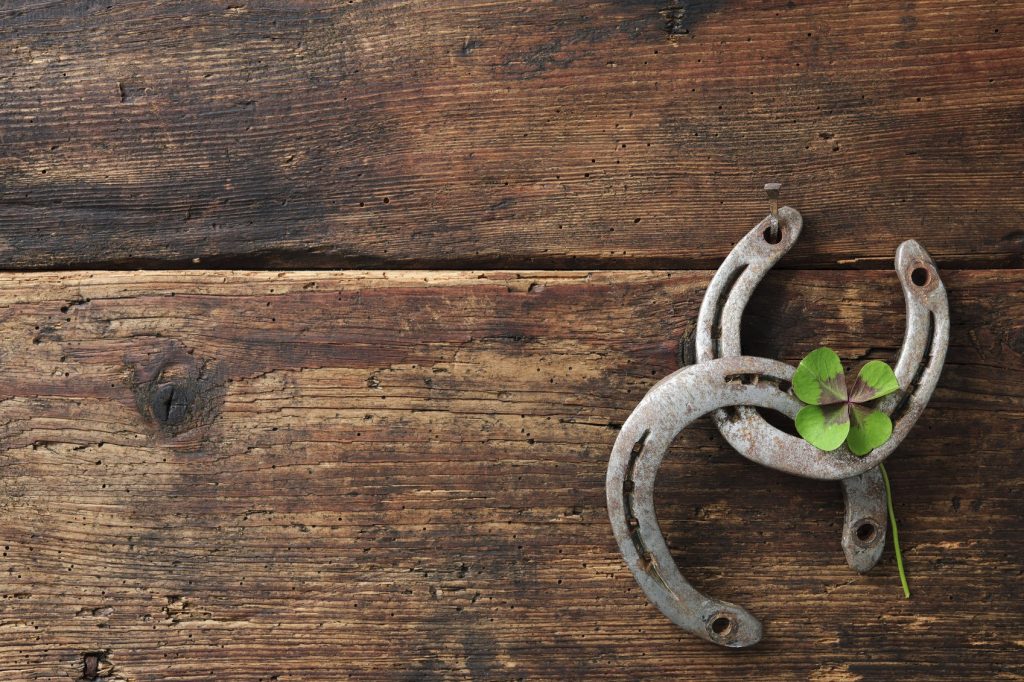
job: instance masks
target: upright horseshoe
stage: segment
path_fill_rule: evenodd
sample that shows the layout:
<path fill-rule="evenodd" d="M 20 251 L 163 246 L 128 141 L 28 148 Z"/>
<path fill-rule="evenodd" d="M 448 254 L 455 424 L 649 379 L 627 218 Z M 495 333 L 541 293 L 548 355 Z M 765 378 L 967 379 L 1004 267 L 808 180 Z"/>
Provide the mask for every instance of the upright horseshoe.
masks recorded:
<path fill-rule="evenodd" d="M 720 357 L 741 356 L 740 327 L 743 312 L 754 290 L 766 274 L 795 243 L 802 230 L 802 218 L 796 210 L 784 206 L 779 212 L 779 240 L 772 244 L 767 237 L 771 216 L 766 217 L 737 244 L 717 271 L 704 297 L 698 318 L 695 349 L 696 361 L 701 362 Z M 906 241 L 897 250 L 896 263 L 906 303 L 907 317 L 906 330 L 895 373 L 901 386 L 908 387 L 918 372 L 934 335 L 924 331 L 932 318 L 948 321 L 946 296 L 933 261 L 916 241 Z M 841 543 L 849 565 L 860 573 L 867 572 L 876 564 L 884 548 L 887 524 L 884 484 L 880 470 L 876 467 L 841 481 L 846 511 Z M 712 418 L 726 440 L 741 454 L 757 461 L 753 446 L 775 430 L 751 407 L 738 407 L 713 413 Z M 890 415 L 902 397 L 897 395 L 880 406 Z M 926 281 L 917 285 L 912 274 L 917 268 L 921 269 L 916 278 L 926 277 Z M 921 289 L 930 282 L 935 283 L 938 294 Z M 929 396 L 924 394 L 921 399 L 926 402 Z"/>
<path fill-rule="evenodd" d="M 612 451 L 605 483 L 610 522 L 622 555 L 647 597 L 672 621 L 694 635 L 723 646 L 744 647 L 759 642 L 762 632 L 761 623 L 742 607 L 705 596 L 691 586 L 679 572 L 658 525 L 653 502 L 655 476 L 663 458 L 678 433 L 699 416 L 730 406 L 761 407 L 795 417 L 801 403 L 788 391 L 794 368 L 774 360 L 739 356 L 709 360 L 677 371 L 653 386 L 623 425 Z M 726 422 L 723 435 L 742 444 L 744 456 L 773 468 L 811 478 L 837 480 L 857 477 L 878 465 L 899 445 L 925 406 L 937 382 L 948 343 L 949 322 L 945 291 L 928 254 L 914 242 L 905 242 L 897 252 L 897 266 L 901 282 L 911 281 L 927 312 L 926 320 L 908 300 L 906 337 L 896 372 L 903 390 L 883 400 L 882 408 L 895 414 L 893 435 L 889 442 L 860 459 L 845 448 L 827 453 L 769 426 L 761 440 L 745 437 Z M 920 335 L 929 341 L 915 361 L 906 344 Z M 788 224 L 798 226 L 799 214 L 785 207 L 779 213 Z M 743 278 L 742 270 L 733 282 L 734 287 Z"/>

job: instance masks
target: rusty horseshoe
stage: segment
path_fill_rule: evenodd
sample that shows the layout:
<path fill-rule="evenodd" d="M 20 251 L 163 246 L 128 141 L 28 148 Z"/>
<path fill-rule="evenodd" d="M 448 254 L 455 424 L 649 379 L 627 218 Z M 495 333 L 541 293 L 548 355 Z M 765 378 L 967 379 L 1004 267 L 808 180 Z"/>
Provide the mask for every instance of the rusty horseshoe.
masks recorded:
<path fill-rule="evenodd" d="M 669 619 L 692 634 L 727 647 L 748 647 L 761 639 L 762 624 L 742 607 L 705 596 L 691 586 L 679 572 L 658 526 L 653 498 L 657 469 L 677 434 L 698 417 L 712 412 L 724 437 L 744 456 L 763 465 L 800 476 L 825 480 L 842 480 L 847 504 L 844 549 L 853 542 L 865 519 L 873 522 L 874 537 L 860 538 L 862 551 L 846 554 L 854 568 L 870 567 L 877 559 L 883 533 L 884 503 L 874 485 L 877 467 L 903 440 L 927 403 L 938 380 L 948 343 L 949 322 L 946 292 L 928 253 L 914 241 L 903 242 L 897 251 L 896 265 L 907 303 L 907 329 L 895 372 L 904 389 L 883 400 L 880 407 L 893 416 L 893 434 L 888 442 L 861 458 L 844 447 L 828 453 L 771 426 L 752 408 L 771 409 L 793 418 L 802 405 L 789 390 L 794 367 L 773 360 L 739 355 L 739 327 L 743 309 L 757 283 L 798 238 L 802 222 L 799 213 L 787 206 L 778 210 L 780 229 L 770 232 L 772 221 L 767 217 L 739 243 L 716 274 L 702 304 L 698 325 L 698 364 L 678 370 L 653 386 L 625 422 L 613 447 L 605 483 L 609 516 L 621 554 L 647 596 Z"/>
<path fill-rule="evenodd" d="M 803 220 L 797 211 L 783 206 L 777 217 L 769 216 L 751 230 L 733 249 L 719 268 L 707 290 L 698 317 L 695 350 L 696 362 L 703 362 L 719 357 L 741 355 L 740 325 L 743 312 L 754 290 L 774 264 L 794 245 L 801 232 Z M 907 325 L 895 372 L 901 386 L 909 387 L 923 370 L 922 363 L 926 358 L 940 369 L 948 337 L 948 306 L 945 292 L 932 259 L 916 241 L 905 241 L 897 250 L 895 261 L 905 300 Z M 841 543 L 849 565 L 860 573 L 867 572 L 876 564 L 884 548 L 887 525 L 884 486 L 880 470 L 875 467 L 841 481 L 846 510 Z M 778 432 L 752 408 L 742 406 L 714 411 L 712 419 L 728 443 L 745 457 L 774 468 L 774 458 L 764 459 L 758 446 Z M 879 408 L 891 415 L 908 392 L 904 391 L 883 402 Z M 927 402 L 934 385 L 934 381 L 916 394 L 918 402 Z M 916 415 L 903 418 L 902 438 L 916 419 Z M 777 229 L 773 240 L 768 237 L 773 226 Z"/>

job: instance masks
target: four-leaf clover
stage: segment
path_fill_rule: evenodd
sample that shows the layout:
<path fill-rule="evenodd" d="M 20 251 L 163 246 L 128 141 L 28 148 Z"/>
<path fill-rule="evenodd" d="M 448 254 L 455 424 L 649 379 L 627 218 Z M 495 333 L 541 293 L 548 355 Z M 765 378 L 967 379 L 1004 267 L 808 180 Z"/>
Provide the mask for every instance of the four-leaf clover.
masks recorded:
<path fill-rule="evenodd" d="M 831 451 L 840 447 L 845 441 L 851 452 L 862 457 L 887 441 L 892 433 L 892 422 L 888 416 L 868 403 L 898 390 L 900 386 L 892 369 L 883 361 L 873 360 L 862 366 L 851 390 L 848 390 L 840 359 L 834 351 L 824 346 L 808 354 L 800 363 L 793 377 L 792 388 L 797 397 L 806 404 L 796 416 L 795 424 L 800 436 L 823 451 Z"/>

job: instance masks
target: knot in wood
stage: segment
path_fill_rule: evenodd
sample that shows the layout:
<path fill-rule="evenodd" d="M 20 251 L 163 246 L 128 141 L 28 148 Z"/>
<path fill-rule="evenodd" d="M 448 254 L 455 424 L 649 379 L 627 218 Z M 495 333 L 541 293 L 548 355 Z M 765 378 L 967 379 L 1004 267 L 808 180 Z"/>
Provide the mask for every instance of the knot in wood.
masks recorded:
<path fill-rule="evenodd" d="M 216 386 L 211 365 L 208 361 L 197 357 L 176 343 L 140 353 L 132 362 L 132 386 L 138 408 L 141 414 L 168 435 L 177 435 L 211 420 L 212 398 Z"/>

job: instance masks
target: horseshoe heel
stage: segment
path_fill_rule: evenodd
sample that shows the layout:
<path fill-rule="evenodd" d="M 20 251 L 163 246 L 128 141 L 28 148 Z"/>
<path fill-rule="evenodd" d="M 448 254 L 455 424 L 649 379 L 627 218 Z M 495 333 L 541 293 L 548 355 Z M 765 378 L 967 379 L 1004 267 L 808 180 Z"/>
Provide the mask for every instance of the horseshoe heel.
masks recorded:
<path fill-rule="evenodd" d="M 751 409 L 738 407 L 734 414 L 719 412 L 714 415 L 715 422 L 724 437 L 742 455 L 765 466 L 803 477 L 825 480 L 840 480 L 864 474 L 886 459 L 903 440 L 925 407 L 937 383 L 948 345 L 949 319 L 946 293 L 934 263 L 922 246 L 911 240 L 901 244 L 896 253 L 896 267 L 906 300 L 906 331 L 895 373 L 903 389 L 881 401 L 879 407 L 893 416 L 893 435 L 886 443 L 863 457 L 855 456 L 845 445 L 835 451 L 827 453 L 770 425 Z M 703 300 L 698 320 L 696 340 L 698 363 L 717 357 L 739 355 L 740 323 L 743 310 L 757 284 L 768 270 L 794 243 L 800 232 L 801 218 L 795 210 L 780 207 L 781 241 L 773 246 L 765 240 L 764 233 L 769 224 L 767 218 L 752 230 L 732 251 L 714 277 Z M 790 404 L 783 412 L 793 418 L 802 405 L 790 394 Z M 784 364 L 789 369 L 779 378 L 788 383 L 795 369 Z"/>
<path fill-rule="evenodd" d="M 613 447 L 606 479 L 607 504 L 615 538 L 627 565 L 651 602 L 679 627 L 703 639 L 729 647 L 745 647 L 759 642 L 762 632 L 761 623 L 742 607 L 705 596 L 690 585 L 680 573 L 662 535 L 654 509 L 654 483 L 658 469 L 669 447 L 680 431 L 700 416 L 727 406 L 746 405 L 786 411 L 791 403 L 790 396 L 779 388 L 782 377 L 791 371 L 786 364 L 767 359 L 747 357 L 729 357 L 686 367 L 671 374 L 651 389 L 623 425 Z M 755 383 L 739 383 L 734 377 L 755 375 L 762 380 Z"/>
<path fill-rule="evenodd" d="M 878 563 L 884 549 L 888 523 L 887 506 L 883 476 L 878 466 L 860 475 L 847 478 L 841 481 L 845 511 L 841 543 L 848 565 L 859 573 L 867 573 Z"/>

